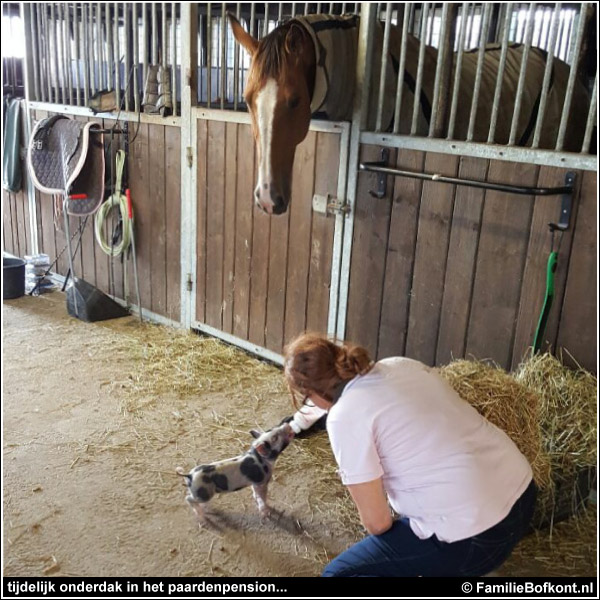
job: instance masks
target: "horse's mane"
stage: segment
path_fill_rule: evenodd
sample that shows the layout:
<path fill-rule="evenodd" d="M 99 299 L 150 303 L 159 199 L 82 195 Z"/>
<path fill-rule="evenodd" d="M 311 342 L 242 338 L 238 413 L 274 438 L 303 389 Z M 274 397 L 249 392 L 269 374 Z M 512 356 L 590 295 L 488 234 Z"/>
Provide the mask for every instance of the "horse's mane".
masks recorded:
<path fill-rule="evenodd" d="M 253 63 L 256 75 L 262 80 L 271 77 L 276 78 L 284 72 L 287 64 L 286 57 L 290 52 L 286 45 L 286 39 L 289 32 L 292 27 L 297 27 L 302 36 L 306 36 L 304 29 L 296 20 L 292 19 L 279 26 L 266 36 L 260 40 L 258 48 Z"/>

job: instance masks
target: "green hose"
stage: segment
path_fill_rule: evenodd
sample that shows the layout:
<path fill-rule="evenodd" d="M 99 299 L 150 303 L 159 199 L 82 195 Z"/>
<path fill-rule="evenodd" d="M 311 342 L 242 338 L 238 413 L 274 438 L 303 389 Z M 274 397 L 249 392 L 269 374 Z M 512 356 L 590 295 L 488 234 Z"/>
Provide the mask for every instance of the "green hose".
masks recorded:
<path fill-rule="evenodd" d="M 553 301 L 555 290 L 555 273 L 557 266 L 557 259 L 558 253 L 552 250 L 548 258 L 547 266 L 546 291 L 544 303 L 539 319 L 535 334 L 533 346 L 534 353 L 538 353 L 541 347 L 547 324 L 550 311 Z"/>
<path fill-rule="evenodd" d="M 116 180 L 115 193 L 110 196 L 108 200 L 101 205 L 95 217 L 95 236 L 98 243 L 102 250 L 107 254 L 111 256 L 118 256 L 129 249 L 131 238 L 132 223 L 128 215 L 128 209 L 126 196 L 120 193 L 121 187 L 122 177 L 125 161 L 125 152 L 119 149 L 116 154 Z M 122 235 L 121 240 L 118 244 L 113 245 L 104 239 L 104 225 L 107 218 L 113 208 L 118 208 L 120 212 L 122 221 Z"/>

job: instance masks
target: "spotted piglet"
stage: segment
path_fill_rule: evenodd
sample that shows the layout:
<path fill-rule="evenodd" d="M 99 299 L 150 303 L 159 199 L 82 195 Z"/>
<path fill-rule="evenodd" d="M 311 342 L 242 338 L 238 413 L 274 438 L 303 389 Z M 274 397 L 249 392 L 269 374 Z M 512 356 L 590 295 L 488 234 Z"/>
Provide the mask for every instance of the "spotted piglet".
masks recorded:
<path fill-rule="evenodd" d="M 249 431 L 255 440 L 249 450 L 237 457 L 194 467 L 187 475 L 182 467 L 177 467 L 177 473 L 184 477 L 188 490 L 186 500 L 194 510 L 200 522 L 205 523 L 204 505 L 217 493 L 232 492 L 252 485 L 253 493 L 262 517 L 268 517 L 271 511 L 267 503 L 267 487 L 272 475 L 274 463 L 281 452 L 287 447 L 295 434 L 287 423 L 264 432 L 253 430 Z"/>

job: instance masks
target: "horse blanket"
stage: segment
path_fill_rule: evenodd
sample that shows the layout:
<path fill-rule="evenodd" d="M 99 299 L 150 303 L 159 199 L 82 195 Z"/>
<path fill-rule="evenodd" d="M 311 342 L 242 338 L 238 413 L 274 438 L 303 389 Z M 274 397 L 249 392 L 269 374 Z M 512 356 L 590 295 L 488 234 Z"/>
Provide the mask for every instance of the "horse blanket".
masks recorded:
<path fill-rule="evenodd" d="M 360 17 L 355 16 L 309 15 L 295 18 L 308 32 L 314 44 L 317 62 L 314 91 L 311 106 L 313 113 L 322 113 L 332 120 L 351 120 Z M 542 49 L 530 48 L 516 136 L 516 144 L 522 146 L 531 145 L 538 112 L 547 54 Z M 505 68 L 502 80 L 495 143 L 508 144 L 524 47 L 520 44 L 511 44 L 508 48 Z M 487 142 L 500 58 L 501 48 L 498 44 L 486 46 L 475 123 L 473 141 Z M 540 148 L 554 148 L 562 112 L 569 73 L 569 65 L 554 57 Z M 476 49 L 463 53 L 455 129 L 453 139 L 466 140 L 479 51 Z M 420 41 L 410 34 L 407 39 L 405 69 L 401 75 L 403 88 L 399 128 L 401 134 L 410 134 L 415 96 Z M 394 26 L 390 32 L 389 58 L 385 75 L 385 89 L 383 101 L 382 122 L 384 130 L 392 129 L 401 45 L 401 29 Z M 432 111 L 433 93 L 438 51 L 428 45 L 425 49 L 422 87 L 418 100 L 417 135 L 424 136 L 428 134 Z M 565 150 L 581 151 L 589 103 L 589 96 L 584 84 L 578 78 L 574 91 L 564 146 Z M 371 87 L 367 129 L 374 130 L 379 89 L 380 71 L 383 42 L 383 26 L 379 21 L 375 28 Z M 451 83 L 453 86 L 457 63 L 454 59 Z"/>

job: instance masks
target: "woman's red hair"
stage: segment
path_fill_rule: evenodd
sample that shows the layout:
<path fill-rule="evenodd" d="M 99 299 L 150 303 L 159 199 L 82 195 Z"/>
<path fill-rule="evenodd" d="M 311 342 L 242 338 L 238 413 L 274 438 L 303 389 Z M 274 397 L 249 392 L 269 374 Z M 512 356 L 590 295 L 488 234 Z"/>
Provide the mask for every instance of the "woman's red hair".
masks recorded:
<path fill-rule="evenodd" d="M 293 340 L 284 350 L 284 373 L 292 394 L 294 402 L 298 408 L 294 392 L 307 395 L 313 392 L 328 400 L 333 401 L 336 388 L 342 383 L 350 380 L 357 376 L 367 373 L 372 367 L 373 363 L 367 350 L 362 346 L 346 343 L 340 345 L 319 334 L 311 333 L 305 333 Z"/>

